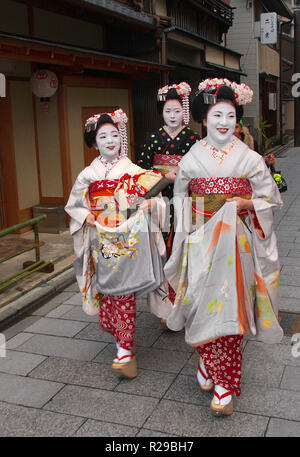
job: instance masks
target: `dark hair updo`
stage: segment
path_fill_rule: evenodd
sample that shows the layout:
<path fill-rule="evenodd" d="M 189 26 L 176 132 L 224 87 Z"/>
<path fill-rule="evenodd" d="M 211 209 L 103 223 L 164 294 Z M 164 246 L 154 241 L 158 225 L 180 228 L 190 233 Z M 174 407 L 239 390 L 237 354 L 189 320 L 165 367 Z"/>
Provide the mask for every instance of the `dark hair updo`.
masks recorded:
<path fill-rule="evenodd" d="M 88 131 L 88 128 L 86 128 L 84 134 L 84 139 L 86 144 L 90 149 L 96 142 L 96 136 L 98 131 L 101 126 L 107 123 L 117 126 L 113 121 L 111 117 L 107 114 L 102 114 L 99 118 L 97 123 L 94 128 L 92 126 L 92 129 Z"/>
<path fill-rule="evenodd" d="M 207 90 L 201 91 L 195 98 L 192 104 L 192 114 L 193 118 L 196 122 L 201 123 L 205 119 L 210 108 L 215 105 L 205 103 L 204 98 L 205 94 L 216 95 L 217 99 L 217 103 L 222 102 L 230 102 L 236 110 L 237 123 L 239 122 L 243 115 L 243 107 L 238 105 L 235 98 L 234 91 L 229 87 L 223 84 L 218 90 L 214 88 Z"/>
<path fill-rule="evenodd" d="M 170 88 L 165 97 L 165 100 L 158 100 L 157 103 L 157 110 L 159 114 L 162 114 L 165 103 L 169 100 L 178 100 L 181 104 L 182 106 L 182 99 L 175 88 Z"/>

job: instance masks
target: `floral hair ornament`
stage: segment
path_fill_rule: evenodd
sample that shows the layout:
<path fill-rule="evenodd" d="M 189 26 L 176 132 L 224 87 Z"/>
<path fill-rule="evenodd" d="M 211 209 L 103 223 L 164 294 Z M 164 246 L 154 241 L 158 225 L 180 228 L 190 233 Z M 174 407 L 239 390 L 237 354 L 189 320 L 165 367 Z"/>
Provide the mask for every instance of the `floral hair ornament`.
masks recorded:
<path fill-rule="evenodd" d="M 226 86 L 232 89 L 234 93 L 236 102 L 238 106 L 245 105 L 251 103 L 253 96 L 253 92 L 250 87 L 243 83 L 239 84 L 235 82 L 232 82 L 225 78 L 223 79 L 216 78 L 212 79 L 207 79 L 201 82 L 198 87 L 197 95 L 202 92 L 204 92 L 204 102 L 207 104 L 211 104 L 216 103 L 216 93 L 215 95 L 215 100 L 209 96 L 214 95 L 208 93 L 213 90 L 218 90 L 222 86 Z"/>
<path fill-rule="evenodd" d="M 189 84 L 186 82 L 181 82 L 178 84 L 174 84 L 169 86 L 167 85 L 159 89 L 157 97 L 158 101 L 166 101 L 166 96 L 170 89 L 175 89 L 182 100 L 183 110 L 183 118 L 185 125 L 189 124 L 190 117 L 189 110 L 189 96 L 191 92 L 191 88 Z"/>
<path fill-rule="evenodd" d="M 126 126 L 128 119 L 126 113 L 120 108 L 111 113 L 104 113 L 96 114 L 86 120 L 85 127 L 86 132 L 90 132 L 96 130 L 99 119 L 103 114 L 107 114 L 111 118 L 113 122 L 117 127 L 120 133 L 121 139 L 121 151 L 120 156 L 127 156 L 128 152 L 128 148 L 127 131 Z"/>

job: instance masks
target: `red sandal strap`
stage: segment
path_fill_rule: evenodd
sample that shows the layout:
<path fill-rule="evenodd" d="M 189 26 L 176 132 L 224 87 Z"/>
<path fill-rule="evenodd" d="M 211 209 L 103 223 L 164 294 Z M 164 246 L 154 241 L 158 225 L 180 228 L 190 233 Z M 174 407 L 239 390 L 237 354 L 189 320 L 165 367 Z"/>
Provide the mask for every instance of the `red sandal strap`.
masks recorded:
<path fill-rule="evenodd" d="M 229 391 L 221 395 L 220 395 L 215 391 L 214 390 L 214 395 L 220 400 L 230 395 L 233 395 L 233 392 Z"/>
<path fill-rule="evenodd" d="M 130 354 L 129 355 L 125 355 L 119 358 L 117 355 L 117 358 L 119 362 L 123 359 L 129 357 L 132 359 L 134 358 L 134 356 Z"/>
<path fill-rule="evenodd" d="M 210 378 L 206 375 L 205 374 L 201 368 L 200 361 L 198 364 L 198 369 L 201 374 L 205 380 L 207 380 Z"/>

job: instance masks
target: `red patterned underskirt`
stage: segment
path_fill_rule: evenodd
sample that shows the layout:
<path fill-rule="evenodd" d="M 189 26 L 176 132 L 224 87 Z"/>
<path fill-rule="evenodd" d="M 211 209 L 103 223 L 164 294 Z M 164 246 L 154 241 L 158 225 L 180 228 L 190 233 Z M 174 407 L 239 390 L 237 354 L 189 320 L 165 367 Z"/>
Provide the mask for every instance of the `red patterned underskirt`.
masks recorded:
<path fill-rule="evenodd" d="M 244 178 L 226 177 L 218 177 L 214 178 L 192 178 L 189 184 L 189 189 L 191 193 L 200 194 L 252 194 L 252 189 L 248 179 Z"/>
<path fill-rule="evenodd" d="M 173 155 L 161 154 L 154 154 L 153 163 L 155 165 L 162 165 L 177 166 L 183 157 L 182 155 L 178 155 L 174 154 Z"/>

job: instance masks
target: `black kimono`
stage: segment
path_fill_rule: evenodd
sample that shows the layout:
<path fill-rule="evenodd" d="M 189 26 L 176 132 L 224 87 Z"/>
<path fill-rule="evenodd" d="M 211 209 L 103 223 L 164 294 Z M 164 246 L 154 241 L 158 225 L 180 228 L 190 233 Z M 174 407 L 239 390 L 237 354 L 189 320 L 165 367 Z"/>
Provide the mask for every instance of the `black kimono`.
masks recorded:
<path fill-rule="evenodd" d="M 145 169 L 155 169 L 166 174 L 177 166 L 182 157 L 186 154 L 196 141 L 200 140 L 200 136 L 190 128 L 185 126 L 182 129 L 174 139 L 169 135 L 163 127 L 150 134 L 137 162 L 138 165 Z M 169 199 L 173 199 L 173 191 L 174 185 L 170 184 L 163 192 L 163 196 L 167 196 Z"/>

